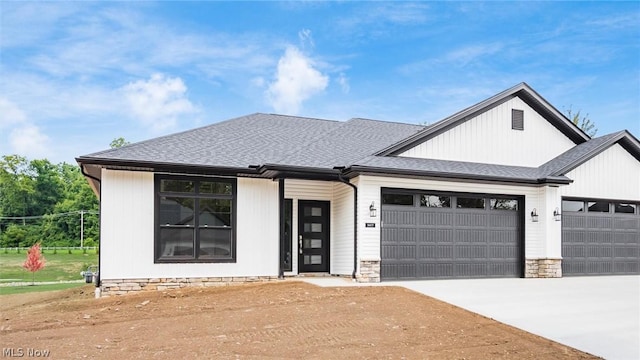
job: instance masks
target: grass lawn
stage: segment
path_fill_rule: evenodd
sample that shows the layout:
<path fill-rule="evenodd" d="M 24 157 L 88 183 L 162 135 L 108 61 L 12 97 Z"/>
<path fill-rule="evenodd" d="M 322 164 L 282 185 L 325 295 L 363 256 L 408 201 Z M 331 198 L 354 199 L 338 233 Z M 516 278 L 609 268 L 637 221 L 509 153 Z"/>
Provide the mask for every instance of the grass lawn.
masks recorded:
<path fill-rule="evenodd" d="M 71 283 L 49 284 L 39 285 L 36 281 L 36 285 L 16 286 L 6 286 L 0 287 L 0 295 L 7 295 L 24 293 L 49 291 L 60 290 L 85 286 L 88 284 L 82 283 Z"/>
<path fill-rule="evenodd" d="M 35 273 L 35 282 L 63 281 L 72 280 L 82 280 L 80 272 L 86 270 L 89 265 L 98 265 L 98 256 L 94 250 L 88 251 L 85 255 L 82 250 L 72 250 L 70 255 L 67 250 L 58 250 L 55 255 L 52 250 L 45 250 L 43 254 L 45 258 L 45 267 L 41 270 Z M 22 265 L 26 259 L 26 251 L 22 251 L 18 254 L 14 249 L 8 253 L 0 252 L 0 283 L 21 282 L 32 282 L 32 274 L 23 268 Z"/>

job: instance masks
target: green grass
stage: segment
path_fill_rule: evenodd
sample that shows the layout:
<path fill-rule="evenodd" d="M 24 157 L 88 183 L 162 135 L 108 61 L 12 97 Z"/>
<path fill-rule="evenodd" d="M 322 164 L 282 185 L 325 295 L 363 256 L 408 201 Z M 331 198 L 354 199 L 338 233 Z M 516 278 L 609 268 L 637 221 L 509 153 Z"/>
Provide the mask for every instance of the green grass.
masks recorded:
<path fill-rule="evenodd" d="M 82 280 L 80 272 L 86 270 L 89 265 L 98 265 L 98 255 L 93 251 L 88 251 L 85 255 L 82 250 L 72 250 L 70 255 L 67 250 L 59 250 L 54 254 L 54 250 L 47 250 L 43 252 L 46 261 L 43 269 L 35 273 L 35 282 L 63 281 L 72 280 Z M 32 282 L 32 273 L 24 269 L 22 265 L 26 259 L 26 251 L 22 251 L 18 254 L 14 249 L 8 253 L 0 252 L 0 283 L 19 282 Z"/>
<path fill-rule="evenodd" d="M 18 286 L 10 286 L 0 287 L 0 295 L 7 295 L 24 293 L 49 291 L 62 290 L 71 288 L 82 287 L 88 284 L 82 283 L 68 283 L 52 284 L 38 285 L 36 282 L 36 285 Z"/>

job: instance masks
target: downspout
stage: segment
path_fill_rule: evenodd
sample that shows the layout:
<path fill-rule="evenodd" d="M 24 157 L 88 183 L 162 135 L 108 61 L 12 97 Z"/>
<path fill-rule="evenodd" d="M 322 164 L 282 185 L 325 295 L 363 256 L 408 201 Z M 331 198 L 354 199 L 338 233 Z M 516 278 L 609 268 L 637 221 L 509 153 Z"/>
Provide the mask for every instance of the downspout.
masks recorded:
<path fill-rule="evenodd" d="M 95 285 L 96 289 L 96 294 L 98 294 L 99 289 L 101 281 L 101 264 L 102 252 L 101 245 L 103 241 L 99 241 L 98 250 L 98 273 L 96 277 Z M 102 214 L 101 207 L 102 203 L 101 199 L 102 199 L 101 193 L 102 191 L 101 180 L 85 172 L 84 166 L 80 163 L 81 172 L 84 176 L 96 181 L 100 185 L 99 193 L 100 191 L 99 212 L 99 224 L 101 225 L 101 218 Z M 102 225 L 100 227 L 100 235 L 102 232 Z M 102 236 L 100 236 L 101 240 L 102 240 Z"/>
<path fill-rule="evenodd" d="M 352 279 L 356 279 L 357 266 L 358 262 L 358 257 L 357 253 L 358 245 L 358 234 L 357 227 L 358 229 L 357 216 L 357 208 L 358 188 L 353 184 L 343 177 L 342 173 L 339 173 L 338 176 L 339 181 L 353 188 L 354 192 L 354 251 L 353 266 Z M 344 170 L 344 168 L 340 168 L 340 170 Z"/>

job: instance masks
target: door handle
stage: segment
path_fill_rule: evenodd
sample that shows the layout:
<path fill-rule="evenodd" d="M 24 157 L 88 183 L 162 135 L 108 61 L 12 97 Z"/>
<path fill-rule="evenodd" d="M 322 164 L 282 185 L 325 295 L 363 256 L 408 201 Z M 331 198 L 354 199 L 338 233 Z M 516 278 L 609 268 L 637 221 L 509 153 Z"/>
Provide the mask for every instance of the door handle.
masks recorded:
<path fill-rule="evenodd" d="M 303 240 L 303 236 L 301 235 L 299 235 L 299 254 L 302 255 L 303 253 L 302 246 Z"/>

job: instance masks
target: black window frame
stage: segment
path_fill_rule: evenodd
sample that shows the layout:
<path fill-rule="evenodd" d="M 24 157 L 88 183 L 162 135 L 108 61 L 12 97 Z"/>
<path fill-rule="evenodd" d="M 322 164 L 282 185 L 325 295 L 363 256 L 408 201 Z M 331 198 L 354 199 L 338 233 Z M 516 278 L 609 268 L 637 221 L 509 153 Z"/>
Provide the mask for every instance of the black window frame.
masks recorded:
<path fill-rule="evenodd" d="M 236 263 L 237 259 L 237 241 L 236 237 L 237 231 L 237 178 L 197 176 L 166 174 L 155 174 L 154 183 L 154 263 Z M 162 256 L 162 243 L 160 237 L 160 230 L 162 225 L 160 222 L 160 211 L 161 197 L 168 197 L 194 198 L 193 233 L 193 254 L 191 257 L 183 256 Z M 222 258 L 210 257 L 200 255 L 200 242 L 199 219 L 198 212 L 200 199 L 226 199 L 231 200 L 231 217 L 230 226 L 221 226 L 220 228 L 228 229 L 231 233 L 230 256 Z M 169 180 L 194 181 L 194 193 L 167 192 L 161 192 L 161 180 Z M 228 183 L 232 186 L 231 194 L 221 194 L 199 193 L 200 182 L 211 182 Z M 215 226 L 207 226 L 207 228 L 218 228 Z"/>

